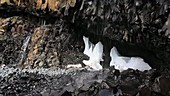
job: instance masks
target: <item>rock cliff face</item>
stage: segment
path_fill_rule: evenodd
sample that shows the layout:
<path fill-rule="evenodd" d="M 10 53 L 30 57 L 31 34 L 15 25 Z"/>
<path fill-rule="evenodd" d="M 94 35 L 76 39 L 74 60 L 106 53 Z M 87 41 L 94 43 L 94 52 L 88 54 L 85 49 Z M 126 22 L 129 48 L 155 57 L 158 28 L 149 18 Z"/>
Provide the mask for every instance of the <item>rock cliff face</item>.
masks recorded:
<path fill-rule="evenodd" d="M 27 30 L 29 29 L 33 29 L 30 27 L 33 27 L 33 24 L 30 24 L 29 21 L 25 20 L 22 19 L 16 16 L 16 17 L 5 18 L 1 18 L 1 25 L 0 23 L 1 29 L 1 42 L 0 40 L 1 44 L 1 64 L 14 64 L 20 60 L 21 46 L 22 48 L 23 43 L 27 36 L 31 34 L 32 33 L 31 30 Z"/>
<path fill-rule="evenodd" d="M 166 96 L 170 95 L 169 73 L 170 65 L 170 30 L 170 1 L 168 0 L 90 0 L 0 0 L 0 83 L 0 95 L 8 96 L 25 95 L 33 96 L 37 95 L 48 96 L 103 96 L 102 94 L 119 94 L 119 96 Z M 100 40 L 104 46 L 104 58 L 105 62 L 102 62 L 104 67 L 108 67 L 110 60 L 109 54 L 110 50 L 115 45 L 122 56 L 137 56 L 141 57 L 154 68 L 158 69 L 142 72 L 129 69 L 121 73 L 113 68 L 107 68 L 101 71 L 93 72 L 83 68 L 73 69 L 75 68 L 66 68 L 66 64 L 77 64 L 82 63 L 82 60 L 87 57 L 82 54 L 84 48 L 82 36 L 88 36 L 94 44 Z"/>
<path fill-rule="evenodd" d="M 1 0 L 0 2 L 1 8 L 3 5 L 3 8 L 6 8 L 8 6 L 13 7 L 20 10 L 24 11 L 28 11 L 29 13 L 38 14 L 36 15 L 41 16 L 41 12 L 39 14 L 38 11 L 43 11 L 42 12 L 42 13 L 46 13 L 48 9 L 49 12 L 50 10 L 52 14 L 53 13 L 55 12 L 56 14 L 55 16 L 59 15 L 61 13 L 61 9 L 64 8 L 65 8 L 65 14 L 69 14 L 67 12 L 69 8 L 70 7 L 74 7 L 76 3 L 76 0 L 25 0 L 27 1 L 23 0 Z M 15 11 L 17 10 L 12 10 Z"/>
<path fill-rule="evenodd" d="M 70 34 L 66 31 L 68 30 L 61 30 L 63 26 L 58 21 L 58 26 L 56 23 L 55 26 L 49 25 L 43 25 L 32 22 L 32 20 L 29 21 L 28 19 L 22 17 L 16 16 L 13 17 L 1 19 L 1 41 L 0 39 L 1 45 L 1 64 L 8 64 L 15 65 L 15 64 L 24 66 L 24 67 L 28 66 L 32 68 L 34 68 L 40 66 L 40 67 L 44 66 L 48 67 L 53 66 L 58 66 L 60 63 L 60 54 L 61 49 L 65 46 L 64 44 L 66 39 L 70 37 Z"/>
<path fill-rule="evenodd" d="M 69 43 L 71 36 L 73 39 L 72 41 L 76 41 L 74 38 L 78 37 L 80 42 L 82 39 L 82 35 L 86 35 L 92 39 L 92 41 L 96 42 L 100 40 L 104 44 L 105 56 L 105 63 L 109 63 L 109 51 L 113 45 L 117 47 L 122 55 L 129 56 L 139 56 L 149 63 L 154 67 L 160 68 L 157 66 L 169 62 L 166 58 L 169 56 L 170 40 L 168 37 L 169 35 L 169 20 L 170 4 L 168 0 L 163 2 L 158 0 L 153 1 L 155 2 L 147 1 L 140 1 L 136 0 L 132 1 L 128 1 L 124 0 L 120 1 L 104 0 L 95 0 L 91 1 L 87 0 L 27 0 L 29 1 L 21 0 L 1 0 L 0 3 L 1 17 L 2 17 L 0 25 L 0 37 L 1 45 L 0 49 L 1 53 L 1 64 L 15 64 L 17 63 L 22 64 L 25 66 L 31 64 L 32 67 L 39 66 L 57 66 L 61 63 L 60 60 L 60 50 Z"/>

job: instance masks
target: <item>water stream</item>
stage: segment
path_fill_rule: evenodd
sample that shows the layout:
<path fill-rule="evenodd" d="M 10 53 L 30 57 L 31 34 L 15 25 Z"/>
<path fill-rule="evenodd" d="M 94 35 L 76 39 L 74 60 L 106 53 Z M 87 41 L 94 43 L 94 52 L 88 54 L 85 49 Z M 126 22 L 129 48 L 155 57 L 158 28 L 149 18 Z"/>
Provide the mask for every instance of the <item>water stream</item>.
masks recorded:
<path fill-rule="evenodd" d="M 31 38 L 31 36 L 27 36 L 23 43 L 22 47 L 21 48 L 21 52 L 20 56 L 21 54 L 19 64 L 22 64 L 24 61 L 26 57 L 27 51 L 26 53 L 28 46 L 29 42 Z"/>

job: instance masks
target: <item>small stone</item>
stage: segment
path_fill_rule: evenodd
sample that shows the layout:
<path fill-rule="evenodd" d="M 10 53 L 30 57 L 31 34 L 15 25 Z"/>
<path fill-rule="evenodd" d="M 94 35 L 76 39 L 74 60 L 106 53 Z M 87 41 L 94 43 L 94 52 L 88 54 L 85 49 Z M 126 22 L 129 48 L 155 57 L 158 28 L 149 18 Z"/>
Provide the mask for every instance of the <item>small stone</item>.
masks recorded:
<path fill-rule="evenodd" d="M 39 67 L 41 67 L 45 64 L 44 63 L 42 60 L 39 64 Z"/>
<path fill-rule="evenodd" d="M 0 45 L 0 52 L 2 52 L 6 49 L 5 48 L 1 43 Z"/>
<path fill-rule="evenodd" d="M 100 90 L 97 96 L 113 96 L 113 90 L 109 89 L 104 89 Z"/>

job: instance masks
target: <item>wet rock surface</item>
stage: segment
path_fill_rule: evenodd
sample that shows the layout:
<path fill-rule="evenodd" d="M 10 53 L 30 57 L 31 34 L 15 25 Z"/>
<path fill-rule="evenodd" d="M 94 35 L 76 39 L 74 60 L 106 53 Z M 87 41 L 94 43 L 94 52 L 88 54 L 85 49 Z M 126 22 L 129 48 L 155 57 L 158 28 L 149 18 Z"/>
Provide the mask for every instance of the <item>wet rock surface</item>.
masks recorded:
<path fill-rule="evenodd" d="M 66 27 L 68 26 L 63 23 L 65 22 L 57 21 L 56 20 L 56 24 L 52 25 L 48 24 L 49 25 L 46 25 L 44 20 L 40 25 L 35 19 L 31 20 L 27 18 L 20 16 L 13 16 L 15 17 L 3 18 L 1 19 L 0 28 L 0 56 L 0 65 L 5 64 L 5 65 L 18 66 L 25 68 L 29 68 L 28 67 L 32 68 L 41 67 L 45 67 L 47 68 L 53 66 L 57 66 L 61 65 L 61 62 L 65 62 L 64 59 L 64 55 L 69 58 L 69 57 L 68 53 L 73 55 L 77 53 L 66 52 L 70 50 L 68 50 L 68 46 L 69 44 L 71 51 L 72 49 L 76 50 L 82 45 L 78 45 L 78 46 L 74 48 L 73 47 L 72 43 L 70 41 L 73 36 L 68 32 L 69 28 Z M 60 60 L 62 56 L 63 60 Z M 75 56 L 71 56 L 74 61 L 73 57 Z M 74 57 L 76 58 L 77 58 L 78 54 L 77 56 Z M 71 62 L 74 63 L 76 62 Z"/>
<path fill-rule="evenodd" d="M 23 65 L 24 67 L 28 66 L 33 68 L 38 67 L 44 67 L 59 66 L 60 62 L 60 54 L 62 53 L 59 53 L 63 44 L 65 39 L 68 39 L 66 38 L 70 36 L 69 35 L 68 33 L 62 34 L 59 31 L 60 28 L 56 28 L 60 26 L 52 27 L 57 29 L 55 29 L 49 28 L 45 26 L 40 26 L 42 27 L 35 28 L 34 32 L 30 41 L 30 46 L 28 54 L 28 57 Z M 33 65 L 30 65 L 31 64 Z"/>
<path fill-rule="evenodd" d="M 133 1 L 121 0 L 45 0 L 0 0 L 0 78 L 0 96 L 78 96 L 126 96 L 170 96 L 170 92 L 169 61 L 170 52 L 169 27 L 170 23 L 169 22 L 170 3 L 168 0 L 160 1 L 162 0 L 145 1 L 131 0 Z M 86 35 L 94 42 L 98 42 L 99 40 L 104 44 L 105 50 L 104 58 L 106 62 L 101 62 L 104 66 L 110 63 L 108 54 L 112 46 L 116 46 L 122 55 L 127 56 L 140 56 L 152 66 L 153 70 L 143 72 L 129 69 L 121 73 L 117 70 L 107 68 L 100 71 L 93 71 L 88 68 L 67 68 L 66 66 L 70 64 L 81 64 L 83 59 L 88 59 L 83 54 L 83 44 L 82 35 Z"/>
<path fill-rule="evenodd" d="M 168 19 L 170 11 L 170 4 L 169 0 L 161 0 L 145 1 L 131 0 L 133 1 L 123 0 L 121 1 L 117 0 L 113 1 L 109 0 L 66 0 L 30 0 L 26 1 L 18 0 L 4 0 L 0 2 L 0 7 L 4 12 L 3 16 L 7 15 L 11 12 L 12 13 L 12 9 L 16 11 L 23 10 L 17 13 L 23 14 L 22 13 L 26 12 L 26 14 L 30 14 L 34 16 L 41 17 L 49 21 L 53 17 L 64 17 L 73 25 L 75 32 L 86 34 L 90 33 L 94 33 L 96 36 L 101 37 L 105 36 L 106 37 L 124 42 L 129 42 L 135 44 L 151 47 L 158 48 L 163 51 L 165 50 L 169 52 L 169 38 L 168 40 L 169 33 L 168 29 L 162 27 L 169 22 Z M 96 38 L 99 39 L 101 38 Z"/>
<path fill-rule="evenodd" d="M 73 69 L 67 69 L 62 74 L 60 70 L 58 74 L 56 69 L 50 72 L 54 72 L 56 73 L 52 75 L 48 74 L 44 74 L 41 72 L 36 71 L 34 72 L 30 70 L 24 70 L 16 69 L 18 70 L 12 72 L 6 76 L 0 76 L 0 94 L 3 96 L 113 96 L 114 93 L 117 96 L 169 96 L 170 94 L 170 85 L 169 80 L 170 80 L 169 76 L 165 76 L 161 75 L 158 71 L 153 70 L 142 72 L 137 71 L 129 69 L 121 73 L 120 74 L 118 70 L 112 69 L 105 69 L 102 71 L 88 71 L 88 70 L 84 68 L 80 69 L 76 69 L 72 68 Z M 5 67 L 4 67 L 0 69 L 1 73 L 3 70 L 4 72 L 9 68 Z M 12 70 L 14 69 L 9 69 Z"/>
<path fill-rule="evenodd" d="M 24 31 L 26 35 L 21 34 L 24 38 L 20 38 L 18 39 L 20 43 L 15 52 L 6 51 L 14 54 L 17 59 L 12 56 L 7 55 L 6 57 L 0 55 L 3 63 L 2 64 L 10 64 L 21 63 L 28 67 L 34 67 L 38 66 L 42 67 L 59 66 L 63 60 L 60 60 L 62 56 L 60 52 L 64 46 L 70 43 L 69 41 L 74 41 L 70 47 L 75 50 L 75 48 L 71 46 L 76 42 L 82 42 L 82 35 L 85 35 L 92 39 L 93 42 L 101 41 L 104 45 L 106 66 L 109 64 L 109 52 L 113 45 L 117 47 L 122 55 L 129 56 L 138 56 L 144 58 L 145 61 L 150 64 L 155 68 L 159 68 L 161 70 L 163 70 L 170 67 L 169 64 L 169 41 L 167 28 L 169 20 L 169 2 L 166 0 L 164 2 L 157 0 L 153 2 L 149 1 L 125 1 L 127 0 L 120 1 L 116 1 L 96 0 L 92 1 L 86 0 L 81 1 L 77 0 L 68 0 L 61 2 L 60 0 L 56 0 L 52 2 L 51 0 L 42 0 L 34 1 L 35 5 L 28 1 L 5 0 L 1 2 L 1 7 L 6 7 L 3 5 L 7 4 L 8 7 L 4 9 L 7 13 L 1 14 L 1 16 L 7 18 L 14 15 L 8 14 L 9 12 L 13 12 L 9 9 L 11 2 L 13 7 L 21 8 L 18 13 L 25 13 L 23 12 L 30 8 L 28 12 L 28 16 L 24 16 L 20 14 L 16 14 L 21 18 L 13 20 L 21 25 L 11 25 L 11 20 L 1 20 L 7 23 L 1 25 L 7 25 L 9 30 L 13 31 L 17 30 L 16 32 L 18 35 L 20 31 Z M 0 30 L 0 37 L 1 41 L 7 40 L 6 30 Z M 56 7 L 57 10 L 45 10 L 45 9 L 51 6 Z M 6 44 L 1 44 L 0 51 L 4 51 Z M 55 18 L 55 11 L 61 12 L 62 16 L 58 14 Z M 47 16 L 38 12 L 40 11 L 44 12 L 49 15 Z M 14 46 L 16 46 L 17 41 L 12 41 Z M 167 67 L 157 67 L 160 65 L 164 65 Z M 34 12 L 39 15 L 31 14 L 31 12 Z M 29 42 L 24 46 L 22 45 L 26 42 Z M 30 62 L 33 65 L 27 66 Z M 35 7 L 35 11 L 33 11 L 33 7 Z M 23 54 L 28 50 L 27 54 Z M 42 14 L 43 18 L 40 18 Z M 12 44 L 8 45 L 12 47 Z M 7 60 L 3 59 L 7 57 Z M 54 14 L 51 14 L 52 11 Z M 67 14 L 63 14 L 66 12 Z M 58 36 L 57 38 L 54 36 Z M 59 49 L 56 47 L 60 47 Z M 49 51 L 49 49 L 53 49 Z M 44 21 L 41 23 L 39 22 Z M 51 5 L 52 4 L 56 6 Z"/>
<path fill-rule="evenodd" d="M 16 64 L 14 63 L 19 62 L 20 56 L 21 48 L 23 44 L 23 42 L 28 35 L 30 35 L 32 30 L 27 30 L 32 28 L 31 23 L 30 25 L 29 21 L 25 20 L 22 18 L 15 16 L 17 17 L 13 16 L 15 17 L 7 18 L 1 18 L 1 22 L 0 26 L 1 32 L 1 53 L 0 51 L 1 57 L 0 64 Z"/>

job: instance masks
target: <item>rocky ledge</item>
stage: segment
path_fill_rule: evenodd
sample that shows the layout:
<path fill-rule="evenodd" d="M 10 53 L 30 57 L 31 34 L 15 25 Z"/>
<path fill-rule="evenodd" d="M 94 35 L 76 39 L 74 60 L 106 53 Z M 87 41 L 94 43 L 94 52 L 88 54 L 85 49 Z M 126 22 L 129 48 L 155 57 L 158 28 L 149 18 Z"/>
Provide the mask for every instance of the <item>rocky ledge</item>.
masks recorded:
<path fill-rule="evenodd" d="M 51 69 L 46 69 L 42 68 L 36 69 L 26 69 L 10 68 L 6 66 L 1 66 L 0 71 L 0 96 L 170 96 L 170 81 L 169 83 L 170 77 L 168 76 L 162 75 L 158 71 L 154 70 L 151 70 L 143 72 L 136 70 L 129 69 L 120 73 L 119 71 L 112 68 L 108 69 L 104 69 L 100 71 L 90 71 L 89 68 L 77 68 L 61 69 L 57 68 Z"/>

